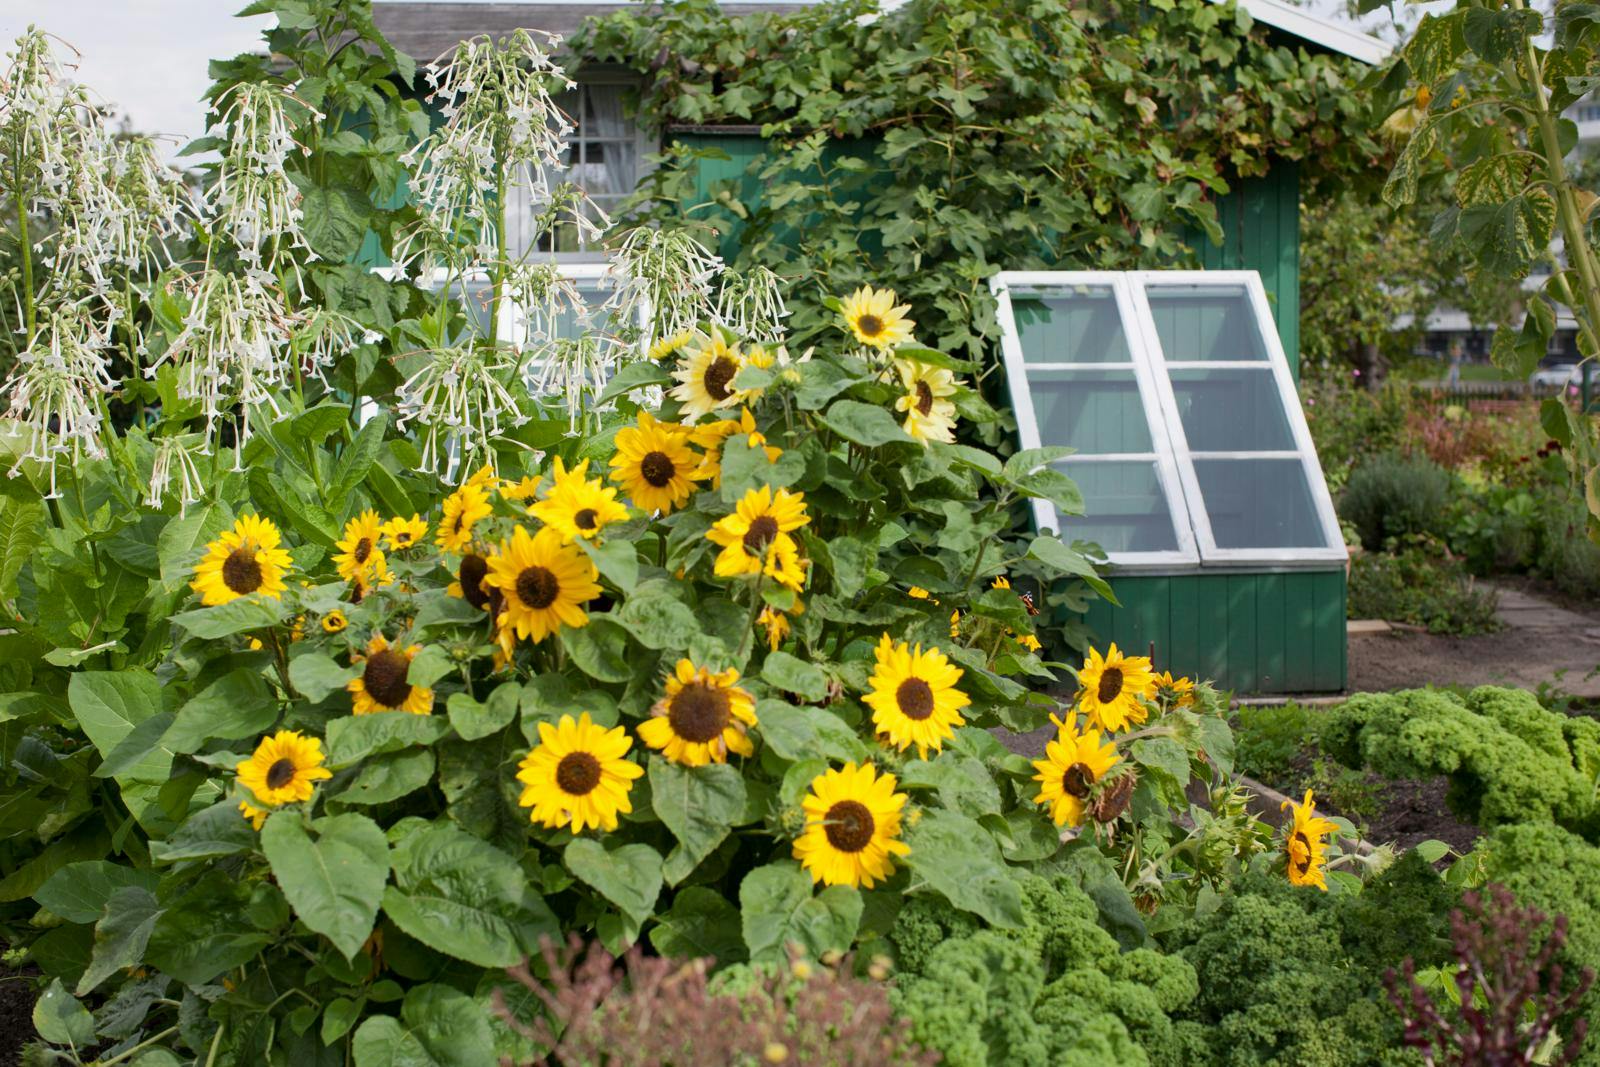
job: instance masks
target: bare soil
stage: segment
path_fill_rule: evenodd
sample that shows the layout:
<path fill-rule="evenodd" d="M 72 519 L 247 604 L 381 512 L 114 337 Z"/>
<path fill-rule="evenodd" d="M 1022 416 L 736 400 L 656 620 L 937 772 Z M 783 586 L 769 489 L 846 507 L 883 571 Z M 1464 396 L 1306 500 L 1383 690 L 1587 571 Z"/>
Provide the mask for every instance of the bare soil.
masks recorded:
<path fill-rule="evenodd" d="M 38 971 L 31 969 L 25 972 L 0 966 L 0 1067 L 18 1067 L 21 1062 L 21 1050 L 24 1045 L 38 1038 L 31 1019 L 36 994 L 35 981 Z"/>
<path fill-rule="evenodd" d="M 1456 637 L 1397 631 L 1384 634 L 1352 635 L 1349 639 L 1349 691 L 1386 691 L 1436 685 L 1477 686 L 1487 684 L 1536 689 L 1542 683 L 1579 696 L 1600 697 L 1600 674 L 1592 674 L 1600 664 L 1600 620 L 1594 620 L 1590 626 L 1572 631 L 1512 627 L 1494 634 Z"/>

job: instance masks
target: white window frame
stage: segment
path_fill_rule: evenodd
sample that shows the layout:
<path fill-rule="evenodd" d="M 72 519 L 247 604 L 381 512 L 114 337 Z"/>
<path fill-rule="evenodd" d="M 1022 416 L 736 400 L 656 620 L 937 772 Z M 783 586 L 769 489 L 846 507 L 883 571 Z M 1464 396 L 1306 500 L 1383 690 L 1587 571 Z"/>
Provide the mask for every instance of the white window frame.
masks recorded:
<path fill-rule="evenodd" d="M 1114 292 L 1155 454 L 1075 454 L 1052 465 L 1066 473 L 1083 464 L 1119 460 L 1154 461 L 1177 538 L 1177 550 L 1107 552 L 1111 570 L 1177 573 L 1219 570 L 1272 570 L 1325 569 L 1348 559 L 1337 517 L 1259 274 L 1254 271 L 1058 271 L 1004 272 L 992 277 L 989 287 L 997 299 L 1003 361 L 1023 449 L 1042 446 L 1027 373 L 1031 370 L 1128 369 L 1126 363 L 1026 363 L 1012 305 L 1012 290 L 1093 286 Z M 1249 300 L 1255 327 L 1294 442 L 1292 451 L 1195 452 L 1190 449 L 1147 295 L 1150 288 L 1196 285 L 1241 286 Z M 1308 483 L 1325 547 L 1226 549 L 1217 546 L 1194 466 L 1195 459 L 1298 459 Z M 1053 503 L 1033 500 L 1035 527 L 1059 533 L 1063 525 Z M 1223 369 L 1234 366 L 1262 370 L 1262 360 L 1181 362 L 1169 366 Z"/>

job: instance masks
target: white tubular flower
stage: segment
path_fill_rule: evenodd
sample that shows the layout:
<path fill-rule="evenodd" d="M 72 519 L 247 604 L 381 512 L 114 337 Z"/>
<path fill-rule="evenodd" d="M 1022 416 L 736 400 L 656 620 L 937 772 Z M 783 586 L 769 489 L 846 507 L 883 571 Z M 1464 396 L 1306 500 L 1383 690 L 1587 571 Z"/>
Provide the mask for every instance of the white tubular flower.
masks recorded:
<path fill-rule="evenodd" d="M 360 323 L 344 314 L 316 307 L 295 315 L 293 321 L 292 352 L 306 372 L 315 376 L 326 385 L 327 380 L 323 372 L 361 344 L 371 344 L 382 340 L 382 334 L 364 329 Z"/>
<path fill-rule="evenodd" d="M 204 440 L 197 434 L 161 438 L 156 442 L 149 489 L 144 499 L 146 506 L 161 509 L 172 485 L 176 480 L 180 514 L 186 514 L 186 508 L 201 498 L 204 483 L 199 473 L 194 456 L 195 451 L 204 451 Z"/>
<path fill-rule="evenodd" d="M 783 320 L 789 313 L 783 301 L 780 278 L 766 267 L 754 266 L 741 273 L 724 274 L 724 284 L 719 298 L 715 321 L 733 330 L 737 335 L 760 344 L 773 345 L 781 343 L 787 333 Z"/>
<path fill-rule="evenodd" d="M 616 291 L 605 306 L 612 312 L 613 321 L 630 326 L 643 318 L 647 338 L 658 339 L 675 336 L 715 317 L 715 294 L 725 268 L 722 260 L 685 232 L 641 227 L 630 232 L 618 248 L 608 272 L 616 282 Z"/>
<path fill-rule="evenodd" d="M 205 195 L 204 208 L 215 218 L 215 226 L 230 237 L 247 266 L 270 273 L 280 266 L 294 267 L 293 249 L 315 258 L 302 230 L 301 194 L 283 167 L 290 153 L 305 151 L 294 141 L 287 110 L 294 98 L 282 88 L 266 83 L 240 82 L 217 103 L 222 110 L 218 122 L 225 142 L 215 181 Z"/>
<path fill-rule="evenodd" d="M 173 263 L 168 244 L 183 235 L 190 220 L 196 217 L 196 205 L 191 190 L 178 170 L 162 162 L 155 139 L 143 134 L 112 141 L 115 152 L 111 162 L 113 181 L 125 212 L 115 219 L 108 240 L 118 262 L 131 269 L 144 268 L 152 274 Z"/>
<path fill-rule="evenodd" d="M 6 416 L 11 422 L 3 432 L 8 436 L 25 438 L 26 444 L 8 475 L 16 477 L 25 459 L 47 465 L 50 472 L 50 498 L 59 497 L 56 480 L 57 462 L 64 457 L 75 463 L 83 456 L 102 458 L 106 453 L 101 437 L 100 396 L 114 388 L 102 351 L 106 342 L 79 308 L 55 317 L 35 336 L 36 344 L 20 354 L 11 375 L 0 392 L 6 400 Z"/>
<path fill-rule="evenodd" d="M 425 351 L 423 365 L 398 388 L 398 428 L 403 430 L 409 422 L 417 423 L 422 443 L 419 471 L 439 474 L 440 460 L 470 462 L 487 453 L 492 441 L 506 429 L 526 422 L 507 383 L 514 382 L 521 369 L 515 356 L 507 350 L 468 345 Z"/>

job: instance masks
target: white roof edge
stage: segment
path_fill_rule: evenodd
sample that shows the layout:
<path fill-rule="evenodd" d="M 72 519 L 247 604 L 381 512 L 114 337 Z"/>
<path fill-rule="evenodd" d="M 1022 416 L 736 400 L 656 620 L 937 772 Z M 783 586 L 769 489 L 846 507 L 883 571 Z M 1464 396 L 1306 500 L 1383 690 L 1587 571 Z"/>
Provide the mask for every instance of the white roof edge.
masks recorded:
<path fill-rule="evenodd" d="M 1336 22 L 1316 16 L 1280 0 L 1237 0 L 1238 6 L 1245 10 L 1256 20 L 1326 48 L 1370 65 L 1378 65 L 1385 61 L 1393 51 L 1393 45 Z M 1230 0 L 1210 0 L 1214 3 L 1226 3 Z"/>

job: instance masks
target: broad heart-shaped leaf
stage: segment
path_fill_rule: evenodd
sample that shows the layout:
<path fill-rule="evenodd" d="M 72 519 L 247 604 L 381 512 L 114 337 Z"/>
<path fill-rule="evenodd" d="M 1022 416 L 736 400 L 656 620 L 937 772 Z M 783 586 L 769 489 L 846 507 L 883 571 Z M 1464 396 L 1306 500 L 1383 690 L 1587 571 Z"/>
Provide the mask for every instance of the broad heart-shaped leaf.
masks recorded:
<path fill-rule="evenodd" d="M 144 721 L 162 712 L 163 704 L 160 682 L 151 674 L 141 669 L 109 672 L 89 671 L 74 673 L 68 685 L 69 704 L 80 726 L 104 758 L 110 758 L 124 740 Z M 165 782 L 170 774 L 172 752 L 156 747 L 119 774 L 119 781 Z"/>
<path fill-rule="evenodd" d="M 599 841 L 578 837 L 567 846 L 564 855 L 566 867 L 579 879 L 596 890 L 636 923 L 642 924 L 652 913 L 662 885 L 662 863 L 660 855 L 647 844 L 629 844 L 609 851 Z"/>
<path fill-rule="evenodd" d="M 559 637 L 574 663 L 586 674 L 602 682 L 626 682 L 632 678 L 633 670 L 627 655 L 627 631 L 617 622 L 607 616 L 590 616 L 589 625 L 576 629 L 563 625 Z"/>
<path fill-rule="evenodd" d="M 186 985 L 201 985 L 257 956 L 271 938 L 241 920 L 251 896 L 251 889 L 220 869 L 211 867 L 192 882 L 176 885 L 160 894 L 164 910 L 151 934 L 145 956 L 150 966 L 173 976 Z"/>
<path fill-rule="evenodd" d="M 247 631 L 266 629 L 275 625 L 283 618 L 284 610 L 280 601 L 254 594 L 224 604 L 190 610 L 173 615 L 171 621 L 183 627 L 191 636 L 206 640 L 215 640 Z"/>
<path fill-rule="evenodd" d="M 735 433 L 724 442 L 720 455 L 720 467 L 722 475 L 720 494 L 725 503 L 734 504 L 749 491 L 765 486 L 776 488 L 792 486 L 806 474 L 805 456 L 797 449 L 786 450 L 774 460 L 769 460 L 765 445 L 750 446 L 746 434 Z"/>
<path fill-rule="evenodd" d="M 1024 923 L 1019 889 L 1008 873 L 992 836 L 970 817 L 951 811 L 930 809 L 906 835 L 911 852 L 901 860 L 912 869 L 916 880 L 939 893 L 955 907 L 975 913 L 997 927 L 1018 927 Z"/>
<path fill-rule="evenodd" d="M 365 1020 L 353 1037 L 352 1050 L 355 1067 L 480 1067 L 497 1062 L 493 1032 L 485 1005 L 449 986 L 433 983 L 414 987 L 404 998 L 400 1019 L 378 1014 Z"/>
<path fill-rule="evenodd" d="M 298 692 L 313 703 L 319 702 L 332 693 L 343 689 L 359 673 L 355 668 L 342 666 L 329 655 L 308 649 L 302 652 L 297 649 L 291 653 L 289 664 L 289 680 Z"/>
<path fill-rule="evenodd" d="M 253 736 L 267 729 L 277 719 L 277 704 L 265 682 L 257 671 L 241 668 L 220 677 L 183 705 L 164 737 L 166 745 L 177 753 L 193 753 L 213 739 L 233 740 Z"/>
<path fill-rule="evenodd" d="M 785 860 L 752 870 L 741 883 L 739 896 L 744 940 L 752 962 L 770 962 L 784 960 L 787 944 L 796 943 L 815 959 L 830 950 L 847 951 L 856 935 L 864 905 L 859 891 L 850 886 L 832 886 L 813 896 L 813 879 L 794 862 Z"/>
<path fill-rule="evenodd" d="M 483 967 L 508 967 L 537 952 L 541 936 L 559 937 L 559 925 L 542 899 L 529 887 L 527 875 L 513 857 L 449 823 L 438 822 L 405 836 L 396 846 L 393 856 L 395 883 L 383 892 L 384 913 L 402 930 L 436 950 Z"/>
<path fill-rule="evenodd" d="M 671 375 L 664 369 L 652 361 L 646 360 L 640 360 L 626 364 L 618 373 L 612 377 L 596 403 L 597 407 L 604 404 L 635 389 L 655 385 L 667 385 L 673 382 Z"/>
<path fill-rule="evenodd" d="M 210 504 L 189 510 L 185 515 L 171 519 L 157 537 L 157 551 L 160 562 L 161 583 L 166 592 L 173 592 L 192 579 L 194 570 L 208 543 L 233 523 L 232 511 L 222 504 Z"/>
<path fill-rule="evenodd" d="M 106 861 L 95 860 L 70 863 L 56 870 L 33 894 L 34 900 L 55 915 L 70 922 L 84 924 L 96 922 L 104 912 L 106 905 L 116 891 L 129 887 L 138 887 L 153 892 L 159 880 L 159 872 Z"/>
<path fill-rule="evenodd" d="M 836 715 L 823 708 L 801 708 L 776 700 L 761 700 L 757 707 L 758 728 L 764 741 L 776 754 L 785 759 L 796 760 L 825 756 L 841 761 L 858 761 L 866 757 L 866 749 L 857 734 Z"/>
<path fill-rule="evenodd" d="M 1425 14 L 1404 50 L 1404 57 L 1418 80 L 1424 84 L 1432 84 L 1448 73 L 1468 47 L 1464 32 L 1464 16 L 1462 12 L 1453 12 L 1444 16 Z"/>
<path fill-rule="evenodd" d="M 899 783 L 905 788 L 928 787 L 936 790 L 944 807 L 976 818 L 990 814 L 998 814 L 1001 809 L 1001 798 L 998 786 L 981 761 L 954 751 L 945 751 L 932 760 L 914 760 L 904 764 Z"/>
<path fill-rule="evenodd" d="M 366 715 L 337 717 L 327 724 L 327 765 L 334 769 L 348 766 L 370 755 L 391 752 L 415 745 L 430 745 L 450 731 L 450 725 L 444 718 L 427 715 L 414 715 L 404 712 L 390 711 Z"/>
<path fill-rule="evenodd" d="M 139 965 L 142 961 L 150 935 L 163 910 L 150 890 L 136 886 L 128 886 L 117 890 L 112 894 L 95 929 L 93 956 L 90 965 L 81 978 L 76 989 L 78 995 L 87 995 L 118 970 Z"/>
<path fill-rule="evenodd" d="M 1458 234 L 1481 268 L 1498 275 L 1518 278 L 1548 249 L 1555 225 L 1556 204 L 1547 188 L 1534 187 L 1501 204 L 1473 206 L 1462 210 L 1458 224 Z"/>
<path fill-rule="evenodd" d="M 1108 583 L 1096 573 L 1092 563 L 1083 555 L 1065 544 L 1058 537 L 1051 535 L 1039 535 L 1031 542 L 1027 553 L 1028 557 L 1064 573 L 1080 577 L 1103 598 L 1114 604 L 1118 603 Z"/>
<path fill-rule="evenodd" d="M 30 498 L 18 499 L 7 497 L 0 509 L 0 600 L 9 600 L 15 597 L 17 576 L 34 549 L 43 540 L 46 523 L 45 507 L 40 501 Z"/>
<path fill-rule="evenodd" d="M 679 845 L 667 859 L 664 874 L 669 885 L 676 885 L 689 875 L 726 837 L 730 829 L 743 815 L 746 803 L 746 791 L 742 774 L 735 768 L 722 763 L 691 768 L 672 763 L 659 756 L 651 756 L 648 770 L 654 811 L 679 841 Z"/>
<path fill-rule="evenodd" d="M 1190 775 L 1190 766 L 1188 754 L 1181 743 L 1170 737 L 1151 737 L 1137 740 L 1130 747 L 1130 753 L 1134 761 L 1145 767 L 1158 770 L 1170 776 L 1180 788 L 1187 783 Z"/>
<path fill-rule="evenodd" d="M 671 595 L 669 583 L 652 581 L 641 584 L 616 613 L 616 619 L 645 647 L 658 650 L 684 650 L 701 630 L 699 621 L 691 607 Z"/>
<path fill-rule="evenodd" d="M 406 680 L 413 686 L 426 688 L 455 669 L 455 665 L 448 651 L 443 646 L 430 644 L 426 646 L 411 660 Z"/>
<path fill-rule="evenodd" d="M 914 443 L 914 439 L 909 436 L 886 408 L 844 398 L 833 403 L 821 417 L 823 424 L 844 439 L 866 447 L 877 447 L 892 443 Z"/>
<path fill-rule="evenodd" d="M 678 892 L 669 910 L 661 915 L 650 933 L 651 944 L 661 955 L 682 958 L 714 958 L 720 966 L 740 962 L 748 957 L 741 933 L 741 920 L 738 909 L 714 890 L 703 886 L 690 886 Z"/>
<path fill-rule="evenodd" d="M 371 805 L 385 803 L 406 795 L 426 785 L 432 778 L 435 765 L 434 753 L 428 749 L 408 749 L 369 758 L 363 762 L 355 778 L 335 798 L 343 805 Z"/>
<path fill-rule="evenodd" d="M 514 682 L 504 682 L 495 688 L 481 704 L 466 693 L 451 694 L 447 702 L 449 720 L 460 738 L 470 741 L 489 736 L 504 728 L 517 715 L 523 687 Z"/>
<path fill-rule="evenodd" d="M 372 213 L 371 204 L 364 192 L 351 186 L 313 187 L 304 188 L 303 213 L 303 232 L 314 250 L 324 259 L 337 263 L 349 259 L 360 247 L 367 229 L 367 219 Z"/>
<path fill-rule="evenodd" d="M 54 979 L 35 1003 L 32 1016 L 35 1029 L 42 1039 L 53 1044 L 74 1046 L 84 1050 L 95 1041 L 95 1027 L 93 1018 L 89 1011 L 66 990 L 59 979 Z"/>
<path fill-rule="evenodd" d="M 594 563 L 601 576 L 614 585 L 625 594 L 631 594 L 638 581 L 639 563 L 637 549 L 631 540 L 619 539 L 596 545 L 585 539 L 580 539 L 576 542 L 586 553 Z"/>
<path fill-rule="evenodd" d="M 388 843 L 382 830 L 367 816 L 351 813 L 325 817 L 314 822 L 315 837 L 308 833 L 298 811 L 279 811 L 270 816 L 261 833 L 261 843 L 274 875 L 298 918 L 310 929 L 327 937 L 347 959 L 352 959 L 372 932 L 389 869 Z"/>
<path fill-rule="evenodd" d="M 1462 208 L 1502 203 L 1517 195 L 1523 187 L 1529 165 L 1526 156 L 1505 153 L 1480 159 L 1460 170 L 1453 189 L 1458 203 Z"/>
<path fill-rule="evenodd" d="M 234 854 L 252 847 L 256 844 L 256 832 L 242 816 L 237 800 L 225 800 L 187 817 L 166 841 L 154 840 L 150 842 L 151 860 L 159 864 L 173 863 L 180 860 L 208 858 Z"/>
<path fill-rule="evenodd" d="M 762 665 L 762 679 L 781 691 L 797 695 L 808 701 L 822 701 L 827 697 L 828 677 L 817 667 L 783 651 L 776 651 L 768 654 Z"/>

